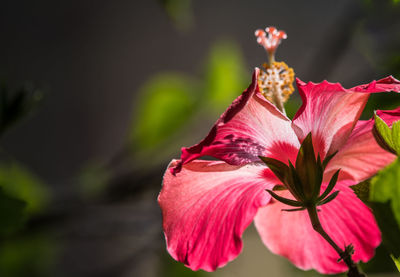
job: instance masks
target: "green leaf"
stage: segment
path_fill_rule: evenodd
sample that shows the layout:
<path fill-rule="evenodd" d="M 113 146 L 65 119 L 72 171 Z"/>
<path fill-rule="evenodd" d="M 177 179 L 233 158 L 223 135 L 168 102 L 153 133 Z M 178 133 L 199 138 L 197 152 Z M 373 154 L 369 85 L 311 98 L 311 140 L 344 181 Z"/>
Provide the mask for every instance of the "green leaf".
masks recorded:
<path fill-rule="evenodd" d="M 368 203 L 369 201 L 370 187 L 370 179 L 368 179 L 364 181 L 350 187 L 354 192 L 360 200 L 361 200 L 365 203 Z"/>
<path fill-rule="evenodd" d="M 249 75 L 245 70 L 246 66 L 244 64 L 241 52 L 237 44 L 231 41 L 226 40 L 224 41 L 219 41 L 212 46 L 205 69 L 206 74 L 205 87 L 205 100 L 212 104 L 213 111 L 218 115 L 226 109 L 236 97 L 240 95 L 244 89 L 248 84 L 248 79 L 244 78 Z"/>
<path fill-rule="evenodd" d="M 391 257 L 395 264 L 399 272 L 400 272 L 400 258 L 397 258 L 392 255 L 391 256 Z"/>
<path fill-rule="evenodd" d="M 26 203 L 16 198 L 12 197 L 8 195 L 4 192 L 3 188 L 0 187 L 0 236 L 5 236 L 10 234 L 21 228 L 25 220 L 25 211 Z"/>
<path fill-rule="evenodd" d="M 370 200 L 374 202 L 378 202 L 383 203 L 391 201 L 391 206 L 394 213 L 396 219 L 400 226 L 400 170 L 400 160 L 396 158 L 396 161 L 391 164 L 381 171 L 371 180 L 370 195 Z"/>
<path fill-rule="evenodd" d="M 392 144 L 391 132 L 390 127 L 386 124 L 387 123 L 380 118 L 380 117 L 375 114 L 374 117 L 375 121 L 375 125 L 377 129 L 381 135 L 384 140 L 390 145 Z"/>
<path fill-rule="evenodd" d="M 147 81 L 140 91 L 140 97 L 135 104 L 137 111 L 134 116 L 133 124 L 130 135 L 131 141 L 134 146 L 143 150 L 149 150 L 158 147 L 180 129 L 188 120 L 192 114 L 195 108 L 196 100 L 197 84 L 192 80 L 180 74 L 164 73 L 156 76 Z"/>
<path fill-rule="evenodd" d="M 50 199 L 49 193 L 46 187 L 39 179 L 26 169 L 17 163 L 16 162 L 12 162 L 8 164 L 0 164 L 0 185 L 4 190 L 7 194 L 18 199 L 25 201 L 27 205 L 26 210 L 29 214 L 33 214 L 42 211 L 47 205 Z"/>
<path fill-rule="evenodd" d="M 384 243 L 397 260 L 400 256 L 400 238 L 398 234 L 400 233 L 400 176 L 400 159 L 395 159 L 397 160 L 381 171 L 371 180 L 370 193 L 370 202 L 384 238 Z"/>
<path fill-rule="evenodd" d="M 382 232 L 383 242 L 384 245 L 394 258 L 394 260 L 398 260 L 400 257 L 400 229 L 398 223 L 396 222 L 390 202 L 381 203 L 377 202 L 371 202 L 370 205 L 373 210 L 375 217 Z"/>
<path fill-rule="evenodd" d="M 400 121 L 397 121 L 392 124 L 392 128 L 391 132 L 392 138 L 393 148 L 399 155 L 400 153 Z"/>
<path fill-rule="evenodd" d="M 384 149 L 394 154 L 400 155 L 400 140 L 399 142 L 400 134 L 400 123 L 399 121 L 392 123 L 392 129 L 380 118 L 375 114 L 375 124 L 373 130 L 373 134 L 378 144 Z"/>

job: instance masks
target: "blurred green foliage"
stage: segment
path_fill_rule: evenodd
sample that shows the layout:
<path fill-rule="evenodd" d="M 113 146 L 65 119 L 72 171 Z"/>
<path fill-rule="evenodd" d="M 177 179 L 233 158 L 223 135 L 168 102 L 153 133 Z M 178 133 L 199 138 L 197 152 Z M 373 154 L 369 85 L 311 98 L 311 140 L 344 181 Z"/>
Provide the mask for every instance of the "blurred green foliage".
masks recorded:
<path fill-rule="evenodd" d="M 106 188 L 111 176 L 111 174 L 103 165 L 98 163 L 92 162 L 85 166 L 81 171 L 79 178 L 79 182 L 80 186 L 79 188 L 81 192 L 83 197 L 89 199 L 97 197 L 103 193 Z"/>
<path fill-rule="evenodd" d="M 49 193 L 45 185 L 35 176 L 24 167 L 15 162 L 9 163 L 0 163 L 0 187 L 2 187 L 7 194 L 18 199 L 25 201 L 27 205 L 26 210 L 28 214 L 34 214 L 42 211 L 47 205 L 50 199 Z"/>
<path fill-rule="evenodd" d="M 379 171 L 378 175 L 371 180 L 370 196 L 370 200 L 376 202 L 384 203 L 390 201 L 393 212 L 398 223 L 400 228 L 400 173 L 400 161 L 397 159 L 396 161 L 380 172 Z"/>
<path fill-rule="evenodd" d="M 175 276 L 184 277 L 203 277 L 207 276 L 207 272 L 201 271 L 203 270 L 197 271 L 193 271 L 187 267 L 182 263 L 176 261 L 165 252 L 167 251 L 162 251 L 160 259 L 161 261 L 159 269 L 159 276 L 172 277 L 177 277 Z"/>
<path fill-rule="evenodd" d="M 373 117 L 374 111 L 379 110 L 390 110 L 394 109 L 398 107 L 400 103 L 400 98 L 398 93 L 391 92 L 387 92 L 385 93 L 379 93 L 371 94 L 369 100 L 366 105 L 363 111 L 362 116 L 363 119 L 369 119 Z"/>
<path fill-rule="evenodd" d="M 387 70 L 393 75 L 397 78 L 400 78 L 400 55 L 399 50 L 395 51 L 392 51 L 395 53 L 392 53 L 388 54 L 388 56 L 385 61 Z M 400 2 L 400 0 L 399 0 L 399 4 Z"/>
<path fill-rule="evenodd" d="M 193 23 L 193 15 L 191 5 L 192 7 L 192 0 L 157 0 L 162 5 L 163 9 L 172 21 L 176 27 L 180 30 L 185 30 L 190 29 Z"/>
<path fill-rule="evenodd" d="M 394 258 L 398 260 L 400 257 L 400 194 L 400 161 L 398 158 L 396 161 L 380 172 L 371 180 L 370 195 L 370 199 L 373 210 L 383 235 L 383 242 Z"/>
<path fill-rule="evenodd" d="M 45 184 L 44 184 L 26 168 L 14 161 L 7 160 L 0 162 L 0 276 L 14 277 L 33 276 L 50 276 L 45 273 L 50 269 L 49 265 L 53 263 L 55 258 L 53 249 L 55 245 L 47 236 L 43 236 L 39 237 L 31 234 L 27 235 L 29 227 L 27 226 L 30 219 L 41 213 L 44 213 L 50 199 L 50 194 Z M 0 136 L 10 127 L 29 115 L 42 98 L 42 92 L 29 86 L 26 86 L 11 93 L 4 84 L 0 86 Z"/>
<path fill-rule="evenodd" d="M 228 107 L 235 98 L 243 92 L 251 81 L 251 75 L 247 73 L 244 63 L 241 51 L 233 41 L 223 40 L 215 43 L 212 47 L 205 68 L 205 83 L 203 101 L 211 104 L 213 109 L 218 115 Z"/>
<path fill-rule="evenodd" d="M 24 237 L 18 237 L 1 242 L 0 253 L 0 276 L 15 277 L 40 277 L 51 276 L 50 271 L 56 260 L 59 249 L 55 246 L 58 244 L 46 235 L 36 235 L 32 234 Z"/>
<path fill-rule="evenodd" d="M 164 147 L 170 142 L 170 138 L 178 133 L 185 126 L 190 124 L 194 114 L 202 113 L 209 117 L 205 121 L 214 121 L 216 116 L 222 113 L 226 108 L 247 86 L 250 81 L 250 75 L 246 72 L 241 52 L 235 42 L 224 40 L 215 43 L 211 48 L 203 68 L 203 77 L 199 80 L 181 73 L 159 73 L 147 80 L 140 90 L 138 99 L 134 104 L 136 112 L 133 117 L 129 140 L 135 148 L 145 152 Z"/>
<path fill-rule="evenodd" d="M 396 258 L 392 255 L 393 256 L 391 256 L 394 261 L 397 268 L 400 273 L 400 259 Z"/>
<path fill-rule="evenodd" d="M 6 194 L 0 186 L 0 222 L 1 220 L 0 227 L 0 238 L 11 234 L 21 228 L 25 220 L 25 215 L 24 211 L 26 204 L 25 202 L 18 199 L 10 196 Z"/>
<path fill-rule="evenodd" d="M 197 88 L 195 82 L 182 74 L 162 73 L 153 77 L 145 83 L 140 92 L 140 98 L 136 106 L 138 111 L 135 115 L 134 122 L 131 132 L 131 140 L 135 142 L 143 151 L 157 146 L 174 133 L 190 118 L 195 108 Z"/>
<path fill-rule="evenodd" d="M 40 213 L 44 213 L 50 198 L 49 192 L 41 181 L 26 169 L 15 162 L 9 163 L 0 163 L 0 272 L 0 276 L 14 277 L 33 276 L 49 276 L 44 273 L 51 269 L 49 265 L 54 263 L 55 258 L 54 253 L 55 244 L 46 236 L 38 237 L 29 233 L 26 225 L 32 217 Z"/>
<path fill-rule="evenodd" d="M 293 119 L 297 111 L 298 111 L 302 104 L 300 97 L 295 97 L 293 94 L 288 101 L 284 105 L 287 116 L 291 119 Z"/>

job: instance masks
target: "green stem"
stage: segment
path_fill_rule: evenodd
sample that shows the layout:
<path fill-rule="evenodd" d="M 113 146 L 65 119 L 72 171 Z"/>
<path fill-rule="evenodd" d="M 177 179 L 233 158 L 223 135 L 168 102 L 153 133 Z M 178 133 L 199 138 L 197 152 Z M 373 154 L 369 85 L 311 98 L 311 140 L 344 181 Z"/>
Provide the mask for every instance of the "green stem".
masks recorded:
<path fill-rule="evenodd" d="M 307 210 L 314 230 L 320 234 L 334 249 L 339 255 L 341 259 L 345 262 L 349 269 L 348 273 L 347 274 L 348 277 L 366 277 L 365 273 L 360 272 L 357 266 L 354 262 L 351 257 L 352 253 L 350 253 L 350 250 L 346 248 L 344 251 L 339 247 L 325 231 L 322 226 L 319 220 L 317 210 L 315 206 L 307 208 Z"/>

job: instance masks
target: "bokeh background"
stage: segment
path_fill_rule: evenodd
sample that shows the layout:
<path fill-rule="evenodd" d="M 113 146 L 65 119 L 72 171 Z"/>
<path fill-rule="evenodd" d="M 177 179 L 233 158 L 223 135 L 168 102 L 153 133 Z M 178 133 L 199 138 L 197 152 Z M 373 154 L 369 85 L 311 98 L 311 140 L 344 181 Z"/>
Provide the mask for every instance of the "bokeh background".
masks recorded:
<path fill-rule="evenodd" d="M 161 224 L 161 215 L 156 199 L 160 188 L 163 172 L 171 159 L 179 157 L 180 147 L 192 145 L 203 138 L 220 113 L 249 85 L 254 67 L 261 66 L 267 57 L 263 49 L 255 43 L 254 30 L 272 25 L 288 32 L 288 37 L 279 48 L 276 58 L 294 68 L 297 77 L 305 81 L 340 81 L 346 88 L 390 75 L 400 78 L 400 0 L 275 1 L 263 0 L 239 1 L 184 0 L 86 1 L 19 1 L 3 0 L 0 4 L 0 241 L 0 276 L 61 276 L 115 276 L 320 276 L 313 271 L 303 272 L 293 267 L 284 258 L 272 255 L 262 244 L 253 226 L 244 233 L 244 250 L 236 260 L 213 273 L 193 272 L 176 262 L 166 253 Z M 394 266 L 381 246 L 375 259 L 362 267 L 373 276 L 395 276 Z M 399 106 L 400 98 L 392 93 L 372 95 L 363 117 L 369 118 L 375 109 L 387 109 Z M 293 115 L 301 102 L 296 92 L 286 107 L 289 115 Z"/>

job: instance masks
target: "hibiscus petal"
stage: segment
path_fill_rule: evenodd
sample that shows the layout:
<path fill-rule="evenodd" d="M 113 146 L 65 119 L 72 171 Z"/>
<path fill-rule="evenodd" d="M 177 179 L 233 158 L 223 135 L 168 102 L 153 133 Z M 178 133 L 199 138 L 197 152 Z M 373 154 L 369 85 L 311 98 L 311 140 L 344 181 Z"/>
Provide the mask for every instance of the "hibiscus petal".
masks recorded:
<path fill-rule="evenodd" d="M 242 165 L 251 162 L 259 161 L 258 156 L 266 156 L 279 159 L 287 163 L 288 159 L 294 160 L 299 146 L 299 142 L 291 127 L 291 121 L 274 106 L 261 95 L 258 89 L 257 81 L 259 69 L 256 68 L 253 75 L 252 83 L 247 90 L 240 95 L 222 115 L 214 125 L 206 138 L 202 140 L 199 144 L 186 148 L 182 148 L 181 162 L 176 167 L 172 169 L 174 174 L 179 172 L 181 166 L 201 156 L 211 156 L 223 160 L 232 165 Z"/>
<path fill-rule="evenodd" d="M 392 162 L 393 162 L 396 156 L 388 152 L 380 147 L 373 136 L 372 129 L 374 125 L 374 120 L 373 118 L 367 121 L 358 121 L 347 142 L 331 160 L 326 169 L 325 180 L 328 180 L 336 170 L 341 169 L 341 171 L 339 179 L 351 179 L 358 183 L 373 176 L 380 170 Z M 400 120 L 400 108 L 390 111 L 376 111 L 377 115 L 382 119 L 390 126 L 395 121 Z"/>
<path fill-rule="evenodd" d="M 184 263 L 193 270 L 203 269 L 207 271 L 212 271 L 232 260 L 239 254 L 242 248 L 241 236 L 243 232 L 253 219 L 259 207 L 267 204 L 271 198 L 265 189 L 271 189 L 278 181 L 271 171 L 264 166 L 257 164 L 242 166 L 233 166 L 220 161 L 202 161 L 198 160 L 183 166 L 182 171 L 175 177 L 168 169 L 164 176 L 163 187 L 158 199 L 163 215 L 163 227 L 167 243 L 167 249 L 173 258 Z M 173 161 L 169 166 L 170 168 L 176 165 L 178 161 Z"/>
<path fill-rule="evenodd" d="M 273 200 L 265 207 L 260 208 L 255 218 L 255 225 L 264 243 L 273 253 L 281 255 L 287 258 L 298 267 L 305 270 L 314 269 L 324 274 L 330 274 L 344 272 L 347 268 L 343 261 L 338 263 L 339 256 L 335 251 L 312 227 L 310 220 L 306 211 L 288 212 L 280 211 L 291 207 Z M 356 262 L 360 261 L 366 262 L 374 256 L 374 249 L 381 243 L 381 234 L 370 209 L 360 201 L 346 183 L 338 182 L 335 189 L 341 190 L 337 197 L 327 204 L 320 206 L 319 218 L 324 229 L 337 245 L 343 249 L 344 245 L 354 244 L 355 252 L 352 259 Z M 281 196 L 290 198 L 290 192 L 282 191 Z"/>
<path fill-rule="evenodd" d="M 307 84 L 297 79 L 297 85 L 303 101 L 303 104 L 296 114 L 293 121 L 293 127 L 300 140 L 303 140 L 308 133 L 312 131 L 314 146 L 317 152 L 324 158 L 326 154 L 331 154 L 342 147 L 347 140 L 367 101 L 370 93 L 389 91 L 393 91 L 400 92 L 400 81 L 399 81 L 390 76 L 378 81 L 374 81 L 368 84 L 358 86 L 348 89 L 343 88 L 339 83 L 330 83 L 326 81 L 317 84 L 310 82 Z"/>

